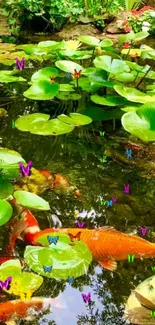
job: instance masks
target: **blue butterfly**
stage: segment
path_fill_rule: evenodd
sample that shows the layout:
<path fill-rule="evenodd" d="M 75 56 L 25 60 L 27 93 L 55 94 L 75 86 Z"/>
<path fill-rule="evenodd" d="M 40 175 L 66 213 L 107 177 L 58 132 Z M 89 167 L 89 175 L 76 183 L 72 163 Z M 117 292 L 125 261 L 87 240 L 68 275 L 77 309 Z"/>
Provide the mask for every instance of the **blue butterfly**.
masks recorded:
<path fill-rule="evenodd" d="M 107 205 L 108 206 L 112 206 L 113 201 L 111 199 L 110 201 L 106 201 Z"/>
<path fill-rule="evenodd" d="M 71 75 L 72 74 L 67 72 L 66 75 L 67 75 L 67 79 L 70 79 Z"/>
<path fill-rule="evenodd" d="M 45 274 L 47 272 L 51 272 L 53 267 L 54 266 L 48 266 L 50 267 L 44 266 L 43 267 Z"/>
<path fill-rule="evenodd" d="M 68 279 L 67 279 L 70 285 L 71 284 L 72 284 L 74 280 L 74 277 L 68 277 Z"/>
<path fill-rule="evenodd" d="M 56 245 L 59 238 L 59 236 L 54 237 L 48 236 L 47 235 L 47 239 L 49 243 L 50 244 L 54 243 Z"/>

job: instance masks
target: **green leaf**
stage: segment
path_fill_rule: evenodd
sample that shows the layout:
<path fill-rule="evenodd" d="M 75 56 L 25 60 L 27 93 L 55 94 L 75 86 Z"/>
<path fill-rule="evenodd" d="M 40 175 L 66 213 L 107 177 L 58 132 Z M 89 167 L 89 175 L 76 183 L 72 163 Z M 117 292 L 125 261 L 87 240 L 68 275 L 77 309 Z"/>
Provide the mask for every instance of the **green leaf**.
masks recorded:
<path fill-rule="evenodd" d="M 5 223 L 9 221 L 12 215 L 13 211 L 12 206 L 6 201 L 0 199 L 0 226 L 4 225 Z"/>
<path fill-rule="evenodd" d="M 76 125 L 83 125 L 90 124 L 92 121 L 92 119 L 87 116 L 81 114 L 75 113 L 70 113 L 70 116 L 74 123 L 76 123 Z"/>
<path fill-rule="evenodd" d="M 116 80 L 123 82 L 132 82 L 134 81 L 136 76 L 136 72 L 129 73 L 125 72 L 121 72 L 123 73 L 119 73 L 115 76 Z"/>
<path fill-rule="evenodd" d="M 68 101 L 69 100 L 77 100 L 81 99 L 82 96 L 80 94 L 76 93 L 72 94 L 64 92 L 60 92 L 56 97 L 59 99 Z"/>
<path fill-rule="evenodd" d="M 125 87 L 116 85 L 114 88 L 117 93 L 123 97 L 124 97 L 130 101 L 135 102 L 141 103 L 154 102 L 155 100 L 155 96 L 150 96 L 134 88 Z"/>
<path fill-rule="evenodd" d="M 30 132 L 33 134 L 48 135 L 52 135 L 57 136 L 55 135 L 65 134 L 71 132 L 74 128 L 74 127 L 63 122 L 56 118 L 48 121 L 44 123 L 39 122 L 32 125 L 31 128 Z"/>
<path fill-rule="evenodd" d="M 94 47 L 99 46 L 100 40 L 95 37 L 91 36 L 87 36 L 87 35 L 85 36 L 80 36 L 79 35 L 78 40 L 90 46 Z"/>
<path fill-rule="evenodd" d="M 31 44 L 24 45 L 26 44 L 22 45 L 20 45 L 20 48 L 23 49 L 26 54 L 29 55 L 33 54 L 42 56 L 43 55 L 47 54 L 48 50 L 43 48 L 43 49 L 38 47 L 37 45 Z"/>
<path fill-rule="evenodd" d="M 55 82 L 53 83 L 49 82 L 45 80 L 41 80 L 37 83 L 33 84 L 28 90 L 23 93 L 25 97 L 36 100 L 49 100 L 55 97 L 59 92 L 59 84 Z"/>
<path fill-rule="evenodd" d="M 59 44 L 58 42 L 54 41 L 42 41 L 38 43 L 38 47 L 43 48 L 45 48 L 50 47 L 54 45 Z"/>
<path fill-rule="evenodd" d="M 128 101 L 123 101 L 121 100 L 123 99 L 118 96 L 108 96 L 105 98 L 101 96 L 97 95 L 99 94 L 95 94 L 91 96 L 91 99 L 94 103 L 107 106 L 112 106 L 121 105 L 128 104 Z"/>
<path fill-rule="evenodd" d="M 0 176 L 0 199 L 7 199 L 11 194 L 12 196 L 12 194 L 14 190 L 13 186 L 8 180 L 4 179 Z"/>
<path fill-rule="evenodd" d="M 31 81 L 34 82 L 39 82 L 37 81 L 43 80 L 50 81 L 50 77 L 57 77 L 58 75 L 58 70 L 56 68 L 50 67 L 46 67 L 42 69 L 41 69 L 33 74 L 31 78 Z"/>
<path fill-rule="evenodd" d="M 51 115 L 39 113 L 34 113 L 32 114 L 27 114 L 22 116 L 16 120 L 15 125 L 19 130 L 24 131 L 31 131 L 32 125 L 37 122 L 44 122 L 49 120 L 50 116 Z"/>
<path fill-rule="evenodd" d="M 121 119 L 123 113 L 120 109 L 106 110 L 102 110 L 101 108 L 97 107 L 87 107 L 84 111 L 83 113 L 88 116 L 94 121 L 99 121 L 115 119 Z"/>
<path fill-rule="evenodd" d="M 129 112 L 124 114 L 121 121 L 123 126 L 125 130 L 144 141 L 148 142 L 149 141 L 155 141 L 155 103 L 148 103 L 144 105 L 143 105 L 136 110 L 136 112 L 132 111 Z"/>
<path fill-rule="evenodd" d="M 145 31 L 140 31 L 142 32 L 139 32 L 133 35 L 130 39 L 134 41 L 140 41 L 144 39 L 149 36 L 149 33 Z"/>
<path fill-rule="evenodd" d="M 74 246 L 69 245 L 70 243 L 70 239 L 68 235 L 60 233 L 53 233 L 52 231 L 52 236 L 60 236 L 56 245 L 51 245 L 45 248 L 41 247 L 37 247 L 27 246 L 24 254 L 24 258 L 29 267 L 34 271 L 46 277 L 58 279 L 66 279 L 70 276 L 73 276 L 75 278 L 79 277 L 87 272 L 89 265 L 92 260 L 92 255 L 90 251 L 86 245 L 81 241 L 76 242 Z M 46 242 L 48 246 L 47 235 L 42 236 L 36 241 L 40 243 Z M 45 273 L 43 267 L 44 266 L 53 266 L 52 271 Z"/>
<path fill-rule="evenodd" d="M 88 76 L 96 71 L 98 69 L 94 68 L 90 67 L 90 68 L 83 69 L 82 73 L 80 74 L 85 75 L 87 76 L 88 74 Z"/>
<path fill-rule="evenodd" d="M 102 48 L 107 47 L 109 47 L 113 45 L 113 41 L 110 39 L 105 39 L 101 41 L 98 46 Z"/>
<path fill-rule="evenodd" d="M 3 168 L 11 165 L 15 165 L 16 163 L 16 165 L 20 162 L 25 163 L 25 161 L 18 152 L 4 148 L 0 148 L 0 168 Z"/>
<path fill-rule="evenodd" d="M 60 92 L 74 92 L 75 91 L 72 85 L 68 84 L 60 84 Z"/>
<path fill-rule="evenodd" d="M 81 65 L 80 65 L 72 61 L 62 60 L 58 60 L 60 61 L 56 61 L 55 64 L 59 69 L 65 72 L 69 72 L 73 74 L 74 72 L 74 70 L 75 68 L 78 73 L 79 71 L 84 69 L 83 68 Z"/>
<path fill-rule="evenodd" d="M 21 204 L 23 207 L 30 208 L 38 210 L 50 210 L 50 208 L 49 203 L 37 195 L 26 191 L 21 191 L 19 190 L 14 192 L 14 196 L 17 201 L 17 203 Z"/>
<path fill-rule="evenodd" d="M 94 63 L 95 67 L 101 69 L 102 69 L 111 73 L 116 74 L 116 73 L 129 72 L 130 70 L 128 66 L 123 60 L 113 59 L 109 56 L 105 55 L 106 56 L 100 56 L 96 58 L 95 57 Z"/>
<path fill-rule="evenodd" d="M 12 75 L 12 73 L 12 71 L 8 71 L 10 72 L 11 72 L 11 73 L 7 73 L 9 72 L 7 71 L 2 70 L 1 72 L 0 70 L 0 82 L 3 83 L 20 82 L 18 81 L 24 82 L 22 81 L 27 81 L 27 80 L 21 77 L 15 76 Z"/>

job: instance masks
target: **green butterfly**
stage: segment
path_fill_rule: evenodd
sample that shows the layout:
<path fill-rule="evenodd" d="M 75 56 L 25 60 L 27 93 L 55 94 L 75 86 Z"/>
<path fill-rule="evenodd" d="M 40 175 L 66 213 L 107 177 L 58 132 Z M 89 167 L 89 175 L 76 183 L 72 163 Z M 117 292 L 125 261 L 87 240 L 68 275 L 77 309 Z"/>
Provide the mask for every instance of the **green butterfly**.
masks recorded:
<path fill-rule="evenodd" d="M 104 136 L 105 132 L 101 132 L 100 130 L 100 136 Z"/>
<path fill-rule="evenodd" d="M 103 158 L 98 159 L 101 161 L 99 162 L 103 162 L 102 163 L 106 161 L 107 156 L 103 156 Z"/>
<path fill-rule="evenodd" d="M 16 121 L 12 120 L 12 128 L 13 128 L 17 127 L 15 126 L 15 122 Z"/>

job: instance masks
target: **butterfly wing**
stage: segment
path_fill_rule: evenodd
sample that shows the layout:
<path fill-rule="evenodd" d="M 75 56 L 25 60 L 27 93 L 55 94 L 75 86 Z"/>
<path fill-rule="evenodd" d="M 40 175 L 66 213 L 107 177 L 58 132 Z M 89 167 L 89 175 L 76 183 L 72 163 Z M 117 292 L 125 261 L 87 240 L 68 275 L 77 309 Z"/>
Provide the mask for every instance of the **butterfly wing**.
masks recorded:
<path fill-rule="evenodd" d="M 47 241 L 48 239 L 49 244 L 51 244 L 53 240 L 51 236 L 47 236 Z"/>
<path fill-rule="evenodd" d="M 86 300 L 86 296 L 83 292 L 82 294 L 82 297 L 84 302 L 86 303 L 87 301 Z"/>
<path fill-rule="evenodd" d="M 88 302 L 90 302 L 91 298 L 91 292 L 89 292 L 87 296 Z"/>
<path fill-rule="evenodd" d="M 11 285 L 12 277 L 8 277 L 6 281 L 5 282 L 5 286 L 7 290 L 9 290 Z"/>
<path fill-rule="evenodd" d="M 68 233 L 69 236 L 71 241 L 73 242 L 75 237 L 73 234 Z"/>
<path fill-rule="evenodd" d="M 47 270 L 47 267 L 45 266 L 43 266 L 44 271 L 46 274 Z"/>
<path fill-rule="evenodd" d="M 54 239 L 54 244 L 56 245 L 58 241 L 59 237 L 60 236 L 56 236 Z"/>
<path fill-rule="evenodd" d="M 79 242 L 80 240 L 81 232 L 78 232 L 75 237 Z"/>

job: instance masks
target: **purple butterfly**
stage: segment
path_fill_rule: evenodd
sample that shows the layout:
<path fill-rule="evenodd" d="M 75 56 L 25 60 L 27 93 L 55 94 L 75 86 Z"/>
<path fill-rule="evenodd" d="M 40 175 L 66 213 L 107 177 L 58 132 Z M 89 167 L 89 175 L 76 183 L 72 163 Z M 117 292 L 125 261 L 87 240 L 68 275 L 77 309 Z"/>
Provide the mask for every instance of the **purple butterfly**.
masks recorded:
<path fill-rule="evenodd" d="M 117 198 L 113 197 L 112 199 L 113 203 L 116 203 Z"/>
<path fill-rule="evenodd" d="M 148 231 L 148 227 L 144 228 L 140 226 L 140 230 L 142 235 L 145 236 Z"/>
<path fill-rule="evenodd" d="M 12 277 L 11 276 L 7 278 L 5 282 L 1 281 L 0 282 L 0 290 L 3 290 L 5 287 L 8 291 L 9 290 L 11 285 Z"/>
<path fill-rule="evenodd" d="M 87 295 L 83 293 L 82 292 L 82 297 L 84 302 L 87 303 L 87 302 L 90 303 L 91 299 L 91 294 L 89 291 L 88 295 Z"/>
<path fill-rule="evenodd" d="M 21 61 L 17 58 L 16 57 L 16 62 L 18 70 L 21 70 L 22 69 L 23 71 L 24 67 L 24 63 L 25 59 L 24 56 Z"/>
<path fill-rule="evenodd" d="M 76 223 L 79 228 L 83 228 L 83 226 L 87 223 L 85 222 L 79 223 L 81 222 L 77 221 L 76 222 Z"/>
<path fill-rule="evenodd" d="M 19 162 L 19 165 L 21 174 L 23 177 L 27 175 L 30 176 L 31 174 L 31 170 L 30 170 L 32 166 L 32 161 L 29 161 L 27 165 L 27 167 L 24 167 L 22 163 Z"/>
<path fill-rule="evenodd" d="M 125 194 L 129 194 L 130 185 L 128 184 L 129 185 L 124 184 L 124 192 Z"/>

